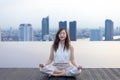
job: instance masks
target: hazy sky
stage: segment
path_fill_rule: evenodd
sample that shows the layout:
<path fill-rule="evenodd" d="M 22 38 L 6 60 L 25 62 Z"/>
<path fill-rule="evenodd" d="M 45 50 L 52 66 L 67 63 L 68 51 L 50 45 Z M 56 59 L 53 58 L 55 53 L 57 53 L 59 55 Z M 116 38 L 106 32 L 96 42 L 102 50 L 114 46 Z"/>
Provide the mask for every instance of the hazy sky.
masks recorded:
<path fill-rule="evenodd" d="M 120 0 L 0 0 L 0 27 L 3 28 L 11 27 L 18 28 L 20 23 L 31 23 L 34 29 L 35 28 L 41 28 L 41 22 L 42 18 L 48 16 L 49 14 L 50 22 L 50 28 L 58 28 L 58 21 L 62 21 L 67 20 L 68 22 L 71 21 L 76 20 L 77 22 L 77 27 L 81 28 L 85 27 L 86 28 L 92 28 L 104 27 L 104 23 L 105 19 L 109 19 L 113 20 L 115 26 L 120 26 Z"/>

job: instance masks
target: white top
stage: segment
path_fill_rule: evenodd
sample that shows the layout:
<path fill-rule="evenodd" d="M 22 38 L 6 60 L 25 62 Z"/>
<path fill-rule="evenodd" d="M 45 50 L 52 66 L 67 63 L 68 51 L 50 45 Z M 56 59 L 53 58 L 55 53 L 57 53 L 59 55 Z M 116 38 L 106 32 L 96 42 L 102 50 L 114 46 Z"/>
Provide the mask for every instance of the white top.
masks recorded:
<path fill-rule="evenodd" d="M 66 50 L 66 48 L 64 51 L 64 47 L 62 47 L 61 43 L 59 43 L 58 48 L 55 52 L 54 50 L 54 63 L 69 63 L 70 59 L 70 49 Z"/>

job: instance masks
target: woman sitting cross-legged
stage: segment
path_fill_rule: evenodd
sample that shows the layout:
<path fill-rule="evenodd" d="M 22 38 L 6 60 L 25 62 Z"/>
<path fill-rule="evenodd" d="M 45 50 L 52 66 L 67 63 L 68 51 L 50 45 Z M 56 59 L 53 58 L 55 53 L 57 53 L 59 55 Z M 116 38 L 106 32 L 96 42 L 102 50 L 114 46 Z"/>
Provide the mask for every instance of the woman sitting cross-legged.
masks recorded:
<path fill-rule="evenodd" d="M 61 28 L 57 33 L 53 44 L 51 48 L 51 51 L 50 56 L 48 62 L 43 64 L 39 64 L 40 69 L 40 73 L 41 72 L 48 74 L 50 76 L 76 76 L 80 74 L 81 72 L 82 66 L 76 64 L 74 54 L 74 49 L 72 45 L 70 44 L 70 40 L 69 36 L 67 32 L 64 28 Z"/>

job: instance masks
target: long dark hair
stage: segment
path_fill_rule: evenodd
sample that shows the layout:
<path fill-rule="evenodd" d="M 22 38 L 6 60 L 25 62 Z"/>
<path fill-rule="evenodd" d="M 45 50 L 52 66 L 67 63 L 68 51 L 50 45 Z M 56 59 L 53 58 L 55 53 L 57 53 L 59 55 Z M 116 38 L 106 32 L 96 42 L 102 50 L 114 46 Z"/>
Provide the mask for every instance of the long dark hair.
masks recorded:
<path fill-rule="evenodd" d="M 63 30 L 65 30 L 66 34 L 65 44 L 64 47 L 64 51 L 65 49 L 68 50 L 70 46 L 70 39 L 68 34 L 66 30 L 67 29 L 61 28 L 60 28 L 56 34 L 55 39 L 53 45 L 53 49 L 56 51 L 58 49 L 59 41 L 60 41 L 59 37 L 59 33 Z"/>

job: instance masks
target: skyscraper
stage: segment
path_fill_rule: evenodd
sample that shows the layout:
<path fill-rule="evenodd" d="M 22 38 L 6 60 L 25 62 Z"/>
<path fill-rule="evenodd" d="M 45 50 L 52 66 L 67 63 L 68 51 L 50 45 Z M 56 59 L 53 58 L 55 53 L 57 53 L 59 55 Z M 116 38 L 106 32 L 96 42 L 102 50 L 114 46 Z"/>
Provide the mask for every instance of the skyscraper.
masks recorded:
<path fill-rule="evenodd" d="M 42 19 L 42 40 L 45 35 L 49 35 L 49 16 L 47 16 L 47 17 Z"/>
<path fill-rule="evenodd" d="M 102 31 L 99 29 L 94 29 L 90 30 L 90 41 L 102 41 Z"/>
<path fill-rule="evenodd" d="M 33 39 L 33 32 L 32 25 L 30 24 L 20 24 L 19 29 L 19 41 L 32 41 Z"/>
<path fill-rule="evenodd" d="M 67 30 L 67 21 L 60 21 L 59 24 L 59 29 L 62 28 L 63 28 Z"/>
<path fill-rule="evenodd" d="M 115 32 L 115 35 L 120 35 L 120 27 L 116 27 L 114 34 Z"/>
<path fill-rule="evenodd" d="M 113 21 L 109 19 L 106 19 L 105 22 L 105 41 L 112 41 L 113 39 Z"/>
<path fill-rule="evenodd" d="M 72 41 L 76 41 L 76 21 L 71 21 L 73 22 L 69 22 L 69 32 L 70 40 Z"/>
<path fill-rule="evenodd" d="M 1 32 L 1 27 L 0 30 L 0 41 L 2 41 Z"/>

